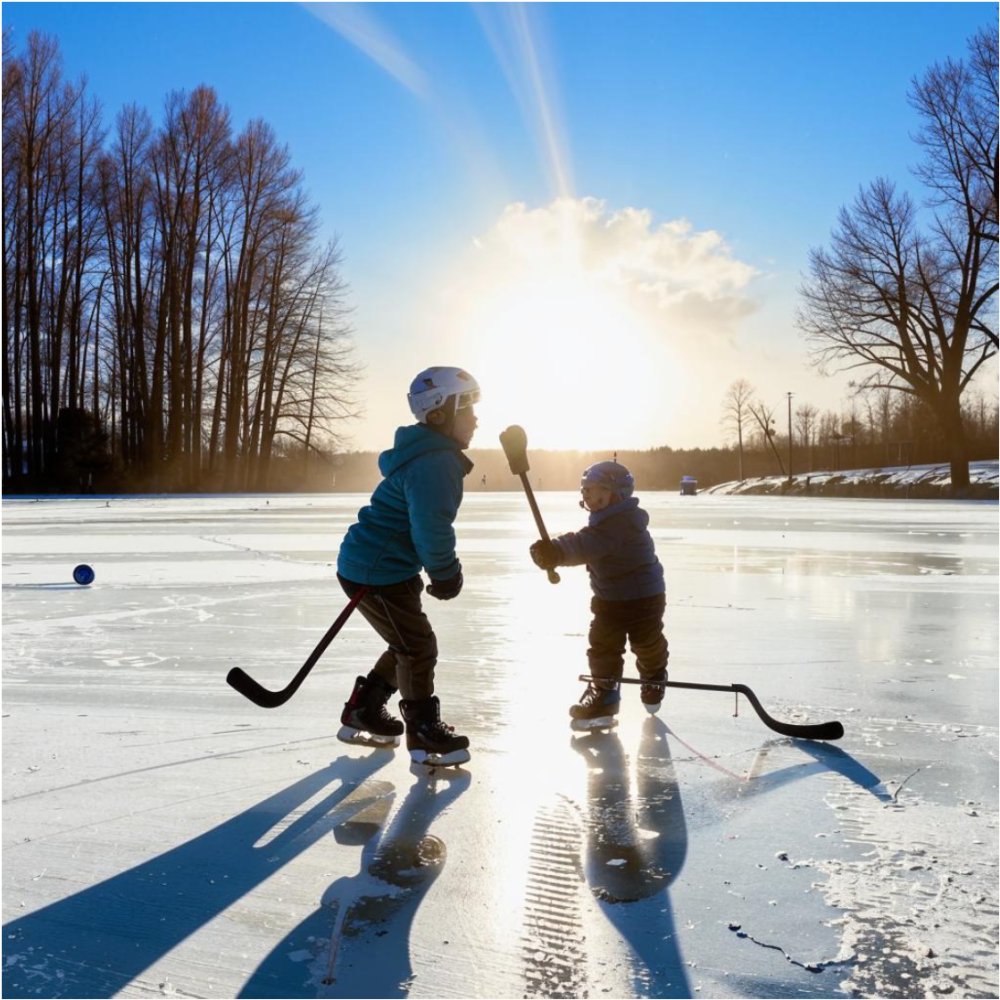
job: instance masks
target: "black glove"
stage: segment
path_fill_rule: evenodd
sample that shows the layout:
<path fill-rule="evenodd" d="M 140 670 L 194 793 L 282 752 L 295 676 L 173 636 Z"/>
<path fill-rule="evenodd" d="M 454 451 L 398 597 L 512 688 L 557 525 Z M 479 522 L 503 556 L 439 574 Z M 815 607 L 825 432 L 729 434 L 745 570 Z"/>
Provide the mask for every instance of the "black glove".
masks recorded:
<path fill-rule="evenodd" d="M 457 596 L 461 592 L 464 582 L 461 569 L 451 577 L 445 580 L 438 580 L 432 579 L 427 589 L 427 593 L 431 596 L 439 600 L 449 600 Z"/>
<path fill-rule="evenodd" d="M 559 548 L 553 541 L 539 540 L 532 544 L 529 550 L 532 558 L 536 565 L 545 570 L 553 569 L 560 564 L 561 553 Z"/>

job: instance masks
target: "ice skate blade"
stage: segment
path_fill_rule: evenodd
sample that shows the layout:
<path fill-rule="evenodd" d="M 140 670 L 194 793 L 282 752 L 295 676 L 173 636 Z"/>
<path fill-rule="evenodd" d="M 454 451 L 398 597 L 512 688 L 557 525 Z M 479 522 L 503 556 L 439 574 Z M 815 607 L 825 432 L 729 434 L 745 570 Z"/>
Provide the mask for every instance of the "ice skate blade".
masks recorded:
<path fill-rule="evenodd" d="M 336 734 L 338 740 L 346 744 L 388 749 L 398 747 L 401 739 L 397 736 L 384 736 L 357 729 L 344 724 Z"/>
<path fill-rule="evenodd" d="M 579 732 L 585 732 L 597 729 L 611 729 L 617 727 L 618 721 L 616 716 L 606 716 L 589 719 L 581 719 L 575 718 L 571 719 L 571 730 Z"/>
<path fill-rule="evenodd" d="M 410 750 L 411 763 L 426 768 L 431 768 L 460 765 L 469 761 L 472 757 L 467 749 L 460 749 L 444 754 L 439 754 L 422 750 Z"/>

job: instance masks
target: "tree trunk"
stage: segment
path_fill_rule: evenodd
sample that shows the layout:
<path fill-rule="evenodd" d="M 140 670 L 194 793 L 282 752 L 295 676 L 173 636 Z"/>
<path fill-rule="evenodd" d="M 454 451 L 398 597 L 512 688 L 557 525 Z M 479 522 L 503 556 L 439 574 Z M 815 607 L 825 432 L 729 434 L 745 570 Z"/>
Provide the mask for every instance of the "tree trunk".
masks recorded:
<path fill-rule="evenodd" d="M 940 422 L 946 436 L 949 454 L 951 482 L 953 492 L 965 490 L 970 486 L 968 444 L 961 409 L 960 397 L 956 396 L 942 401 L 937 411 Z"/>

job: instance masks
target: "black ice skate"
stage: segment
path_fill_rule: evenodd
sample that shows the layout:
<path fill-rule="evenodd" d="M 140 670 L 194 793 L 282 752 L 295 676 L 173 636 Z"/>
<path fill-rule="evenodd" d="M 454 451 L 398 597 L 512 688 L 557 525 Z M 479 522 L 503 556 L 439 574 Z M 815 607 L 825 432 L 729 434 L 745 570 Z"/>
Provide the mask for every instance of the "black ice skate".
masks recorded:
<path fill-rule="evenodd" d="M 388 712 L 386 702 L 395 690 L 378 677 L 365 678 L 358 676 L 351 695 L 344 707 L 341 719 L 342 726 L 337 734 L 338 740 L 346 743 L 377 747 L 398 747 L 404 728 L 403 723 Z"/>
<path fill-rule="evenodd" d="M 608 729 L 617 725 L 617 716 L 620 705 L 620 693 L 615 681 L 595 680 L 589 682 L 578 703 L 570 707 L 571 728 L 576 731 L 584 731 L 603 728 Z"/>
<path fill-rule="evenodd" d="M 440 702 L 436 695 L 426 699 L 401 701 L 400 706 L 406 725 L 406 743 L 413 763 L 429 767 L 459 765 L 470 760 L 468 749 L 469 741 L 467 737 L 455 734 L 452 728 L 440 720 Z"/>
<path fill-rule="evenodd" d="M 647 712 L 653 715 L 657 713 L 661 707 L 664 691 L 664 685 L 667 680 L 667 676 L 665 672 L 656 680 L 644 681 L 641 686 L 640 695 L 641 701 Z"/>

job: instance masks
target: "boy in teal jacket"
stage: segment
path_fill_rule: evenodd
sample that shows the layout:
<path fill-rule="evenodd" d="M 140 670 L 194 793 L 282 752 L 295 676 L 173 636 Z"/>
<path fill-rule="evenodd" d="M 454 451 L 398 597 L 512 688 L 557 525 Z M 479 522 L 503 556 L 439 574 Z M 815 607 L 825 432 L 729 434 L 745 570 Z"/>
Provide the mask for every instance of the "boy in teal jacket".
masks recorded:
<path fill-rule="evenodd" d="M 411 384 L 408 401 L 418 423 L 397 429 L 393 448 L 379 455 L 379 468 L 384 478 L 343 540 L 338 557 L 338 578 L 345 592 L 352 598 L 363 585 L 367 589 L 357 608 L 388 646 L 367 676 L 358 678 L 343 711 L 338 738 L 345 742 L 395 747 L 405 727 L 387 711 L 387 699 L 399 689 L 409 752 L 414 762 L 432 765 L 458 764 L 469 760 L 468 739 L 441 722 L 439 700 L 434 693 L 434 669 L 437 658 L 437 640 L 420 602 L 424 585 L 420 573 L 424 569 L 431 580 L 426 593 L 439 600 L 451 600 L 461 592 L 463 579 L 452 526 L 463 497 L 463 479 L 474 466 L 464 453 L 477 427 L 474 405 L 479 399 L 479 386 L 469 374 L 459 368 L 433 367 L 421 373 Z"/>

